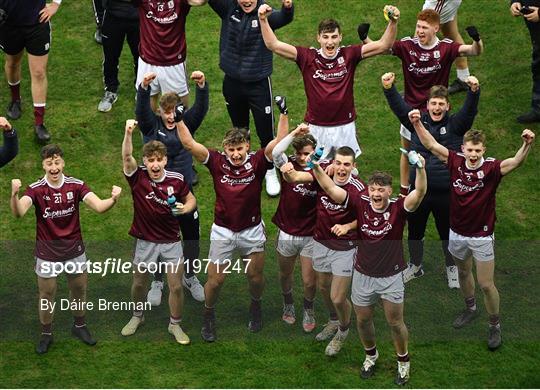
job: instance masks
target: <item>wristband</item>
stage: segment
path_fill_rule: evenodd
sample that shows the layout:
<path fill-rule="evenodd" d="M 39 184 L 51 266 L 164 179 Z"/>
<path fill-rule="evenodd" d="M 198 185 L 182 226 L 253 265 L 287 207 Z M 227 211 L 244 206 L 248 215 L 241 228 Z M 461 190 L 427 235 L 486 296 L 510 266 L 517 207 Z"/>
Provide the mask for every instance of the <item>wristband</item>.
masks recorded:
<path fill-rule="evenodd" d="M 51 1 L 57 4 L 57 5 L 61 5 L 62 1 L 63 0 L 53 0 Z"/>

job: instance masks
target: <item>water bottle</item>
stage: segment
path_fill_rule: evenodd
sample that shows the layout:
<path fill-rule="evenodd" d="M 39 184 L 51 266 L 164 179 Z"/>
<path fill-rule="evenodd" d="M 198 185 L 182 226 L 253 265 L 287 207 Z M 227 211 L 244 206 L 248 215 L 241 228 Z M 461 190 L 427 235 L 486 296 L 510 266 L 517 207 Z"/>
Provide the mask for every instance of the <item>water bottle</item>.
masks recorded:
<path fill-rule="evenodd" d="M 417 152 L 413 150 L 409 151 L 403 148 L 400 148 L 400 150 L 404 155 L 408 157 L 408 160 L 409 164 L 413 166 L 417 166 L 420 170 L 423 166 L 421 161 Z"/>
<path fill-rule="evenodd" d="M 309 168 L 313 168 L 314 166 L 313 162 L 319 161 L 323 154 L 324 150 L 324 146 L 320 146 L 322 147 L 317 148 L 315 152 L 311 157 L 309 163 L 308 161 L 307 165 Z"/>

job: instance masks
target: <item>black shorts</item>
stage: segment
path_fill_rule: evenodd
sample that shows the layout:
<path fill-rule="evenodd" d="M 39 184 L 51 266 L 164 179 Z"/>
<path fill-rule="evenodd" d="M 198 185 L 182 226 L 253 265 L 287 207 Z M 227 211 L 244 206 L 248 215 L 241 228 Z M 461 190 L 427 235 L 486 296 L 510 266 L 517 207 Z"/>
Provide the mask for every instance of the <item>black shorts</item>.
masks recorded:
<path fill-rule="evenodd" d="M 19 53 L 24 49 L 30 54 L 36 56 L 43 56 L 48 54 L 50 48 L 51 38 L 51 30 L 50 23 L 40 23 L 32 26 L 11 26 L 5 25 L 0 28 L 0 47 L 7 55 L 15 55 Z"/>

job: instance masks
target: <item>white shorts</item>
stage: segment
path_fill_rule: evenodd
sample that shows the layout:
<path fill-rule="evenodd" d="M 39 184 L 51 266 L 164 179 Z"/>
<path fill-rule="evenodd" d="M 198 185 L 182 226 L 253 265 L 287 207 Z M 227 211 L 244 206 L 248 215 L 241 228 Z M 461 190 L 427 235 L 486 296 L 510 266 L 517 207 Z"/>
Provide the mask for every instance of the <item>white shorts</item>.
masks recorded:
<path fill-rule="evenodd" d="M 309 132 L 315 137 L 318 146 L 324 146 L 324 152 L 321 159 L 326 159 L 328 154 L 334 149 L 344 146 L 348 146 L 352 148 L 355 153 L 355 157 L 357 157 L 361 154 L 361 150 L 357 140 L 355 123 L 354 121 L 344 125 L 334 126 L 320 126 L 309 124 Z"/>
<path fill-rule="evenodd" d="M 159 66 L 146 64 L 139 56 L 137 77 L 135 86 L 136 90 L 144 78 L 145 73 L 155 72 L 157 76 L 150 84 L 151 94 L 153 96 L 160 93 L 174 92 L 183 97 L 189 93 L 187 82 L 187 72 L 185 62 L 171 66 Z"/>
<path fill-rule="evenodd" d="M 318 272 L 331 273 L 336 276 L 352 277 L 353 265 L 356 249 L 356 248 L 343 251 L 338 251 L 331 249 L 314 240 L 312 261 L 313 263 L 313 269 Z"/>
<path fill-rule="evenodd" d="M 85 272 L 87 268 L 87 258 L 85 252 L 77 257 L 65 261 L 55 262 L 41 259 L 36 257 L 35 273 L 42 278 L 53 278 L 59 276 L 63 271 L 67 274 L 72 275 L 81 274 Z"/>
<path fill-rule="evenodd" d="M 410 142 L 411 140 L 411 134 L 410 130 L 406 128 L 403 124 L 400 124 L 400 135 L 404 138 Z"/>
<path fill-rule="evenodd" d="M 221 265 L 233 261 L 232 257 L 235 250 L 237 250 L 241 256 L 247 256 L 253 253 L 263 252 L 266 240 L 266 235 L 263 221 L 257 225 L 243 230 L 239 232 L 235 232 L 227 228 L 213 224 L 211 229 L 210 240 L 209 259 L 212 263 Z"/>
<path fill-rule="evenodd" d="M 290 257 L 298 255 L 305 257 L 310 258 L 312 257 L 314 241 L 312 236 L 294 236 L 279 230 L 278 236 L 276 244 L 276 249 L 278 253 L 285 257 Z"/>
<path fill-rule="evenodd" d="M 355 269 L 353 274 L 351 294 L 351 299 L 354 305 L 359 306 L 371 306 L 377 303 L 379 299 L 383 299 L 392 303 L 399 304 L 404 302 L 404 284 L 402 274 L 401 272 L 393 276 L 380 278 L 367 276 L 359 272 Z"/>
<path fill-rule="evenodd" d="M 489 261 L 494 260 L 494 234 L 484 237 L 468 237 L 457 234 L 450 228 L 449 235 L 449 243 L 448 250 L 457 260 L 465 260 L 472 255 L 476 261 Z"/>
<path fill-rule="evenodd" d="M 137 265 L 141 264 L 140 268 L 146 268 L 152 263 L 155 267 L 159 262 L 175 265 L 184 263 L 182 245 L 180 241 L 171 243 L 156 243 L 140 239 L 137 239 L 133 264 Z"/>
<path fill-rule="evenodd" d="M 459 8 L 463 0 L 425 0 L 423 7 L 423 9 L 433 9 L 437 11 L 440 15 L 440 23 L 443 24 L 447 23 L 453 20 L 457 14 Z"/>

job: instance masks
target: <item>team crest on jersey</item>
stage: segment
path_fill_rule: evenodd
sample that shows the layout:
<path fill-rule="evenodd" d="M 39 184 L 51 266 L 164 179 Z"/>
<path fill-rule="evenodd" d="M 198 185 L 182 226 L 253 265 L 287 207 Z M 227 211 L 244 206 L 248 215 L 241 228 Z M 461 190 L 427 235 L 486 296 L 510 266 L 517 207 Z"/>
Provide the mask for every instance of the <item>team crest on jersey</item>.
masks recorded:
<path fill-rule="evenodd" d="M 484 172 L 482 170 L 478 170 L 480 171 L 477 171 L 477 176 L 480 180 L 481 179 L 484 177 Z"/>
<path fill-rule="evenodd" d="M 67 199 L 68 201 L 73 200 L 73 193 L 74 192 L 70 191 L 68 193 L 67 191 L 66 197 L 67 195 Z"/>
<path fill-rule="evenodd" d="M 248 161 L 245 165 L 246 170 L 249 170 L 253 168 L 251 163 L 249 162 Z"/>
<path fill-rule="evenodd" d="M 390 216 L 390 212 L 385 212 L 383 215 L 384 220 L 387 221 L 388 221 Z"/>
<path fill-rule="evenodd" d="M 174 2 L 175 1 L 171 0 L 167 3 L 169 9 L 173 9 L 174 7 Z"/>
<path fill-rule="evenodd" d="M 257 28 L 258 26 L 258 21 L 256 20 L 252 20 L 251 27 L 253 28 Z"/>
<path fill-rule="evenodd" d="M 447 133 L 445 132 L 447 132 L 445 127 L 444 126 L 440 128 L 440 134 L 443 135 Z"/>
<path fill-rule="evenodd" d="M 439 50 L 435 50 L 433 53 L 434 58 L 436 58 L 436 59 L 440 58 L 440 52 Z"/>
<path fill-rule="evenodd" d="M 337 60 L 338 64 L 342 65 L 345 62 L 343 57 L 341 55 Z"/>
<path fill-rule="evenodd" d="M 174 190 L 172 186 L 168 186 L 167 188 L 167 192 L 168 196 L 169 196 L 173 195 L 174 191 Z"/>

